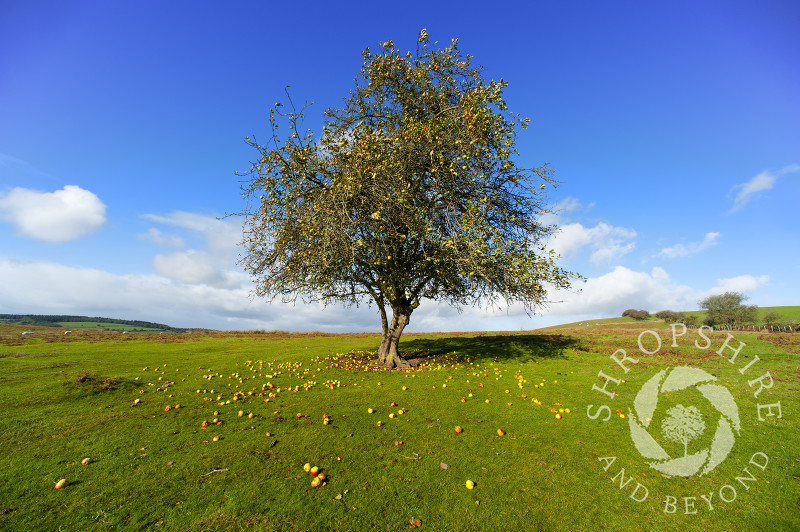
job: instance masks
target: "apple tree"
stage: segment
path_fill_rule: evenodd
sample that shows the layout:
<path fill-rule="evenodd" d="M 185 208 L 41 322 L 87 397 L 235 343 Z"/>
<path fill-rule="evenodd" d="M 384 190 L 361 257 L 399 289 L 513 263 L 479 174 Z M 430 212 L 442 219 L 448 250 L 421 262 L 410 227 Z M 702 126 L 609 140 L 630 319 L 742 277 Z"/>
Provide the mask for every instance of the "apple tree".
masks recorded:
<path fill-rule="evenodd" d="M 510 112 L 503 98 L 504 81 L 486 81 L 469 56 L 461 54 L 456 39 L 446 48 L 433 50 L 426 30 L 420 32 L 415 52 L 401 53 L 391 40 L 382 44 L 379 51 L 364 50 L 361 72 L 342 108 L 326 110 L 321 135 L 302 129 L 305 109 L 278 103 L 270 112 L 271 134 L 265 146 L 248 136 L 247 140 L 260 154 L 247 174 L 243 192 L 247 201 L 242 265 L 254 279 L 256 295 L 291 301 L 341 302 L 346 304 L 375 303 L 380 314 L 382 331 L 377 363 L 389 367 L 406 365 L 398 353 L 398 341 L 414 310 L 426 299 L 444 301 L 458 308 L 471 304 L 521 303 L 529 314 L 547 303 L 547 290 L 568 288 L 576 275 L 557 266 L 555 253 L 545 251 L 544 241 L 556 228 L 539 222 L 539 215 L 547 211 L 546 190 L 555 183 L 549 167 L 524 168 L 515 164 L 517 131 L 526 128 L 530 121 Z"/>

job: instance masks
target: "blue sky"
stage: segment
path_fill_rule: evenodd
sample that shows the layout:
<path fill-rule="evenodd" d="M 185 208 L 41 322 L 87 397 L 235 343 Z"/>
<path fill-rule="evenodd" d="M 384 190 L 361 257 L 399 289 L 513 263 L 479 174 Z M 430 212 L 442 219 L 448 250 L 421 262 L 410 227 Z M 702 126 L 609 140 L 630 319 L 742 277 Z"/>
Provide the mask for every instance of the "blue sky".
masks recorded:
<path fill-rule="evenodd" d="M 628 308 L 691 310 L 703 296 L 728 290 L 742 291 L 760 306 L 800 304 L 798 209 L 800 192 L 800 4 L 792 0 L 673 2 L 405 2 L 401 9 L 373 2 L 154 2 L 30 2 L 0 3 L 0 313 L 76 314 L 150 320 L 185 327 L 350 331 L 378 330 L 377 310 L 285 304 L 250 298 L 250 280 L 236 264 L 242 219 L 222 217 L 244 208 L 236 172 L 246 170 L 255 155 L 243 139 L 267 134 L 267 112 L 289 84 L 294 102 L 315 102 L 308 112 L 307 126 L 318 131 L 324 109 L 341 104 L 355 81 L 364 48 L 388 39 L 410 50 L 421 27 L 444 46 L 453 38 L 484 67 L 485 78 L 509 81 L 505 96 L 510 108 L 533 121 L 519 137 L 519 165 L 551 164 L 561 184 L 550 196 L 559 212 L 549 218 L 563 229 L 550 244 L 563 254 L 562 264 L 588 278 L 580 293 L 553 294 L 554 303 L 532 319 L 515 307 L 495 309 L 465 308 L 462 313 L 431 301 L 417 309 L 407 330 L 520 330 L 596 317 L 616 316 Z"/>

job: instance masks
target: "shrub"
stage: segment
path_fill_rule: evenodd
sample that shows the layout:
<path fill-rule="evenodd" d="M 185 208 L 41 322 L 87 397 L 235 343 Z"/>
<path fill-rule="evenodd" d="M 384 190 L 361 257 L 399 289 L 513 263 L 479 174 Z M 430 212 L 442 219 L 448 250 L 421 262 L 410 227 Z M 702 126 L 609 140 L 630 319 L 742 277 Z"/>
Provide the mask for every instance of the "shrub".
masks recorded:
<path fill-rule="evenodd" d="M 650 313 L 646 310 L 626 309 L 622 314 L 623 317 L 628 317 L 632 318 L 636 320 L 645 320 L 650 317 Z"/>
<path fill-rule="evenodd" d="M 655 314 L 656 317 L 663 320 L 668 323 L 675 323 L 680 321 L 683 316 L 681 313 L 674 312 L 669 310 L 663 310 L 656 313 Z"/>
<path fill-rule="evenodd" d="M 757 318 L 757 306 L 753 305 L 749 306 L 742 304 L 748 298 L 739 292 L 725 292 L 724 294 L 711 296 L 698 302 L 700 308 L 707 311 L 707 318 L 703 321 L 708 325 L 740 325 L 748 323 L 755 323 Z"/>
<path fill-rule="evenodd" d="M 765 325 L 781 323 L 782 317 L 777 311 L 770 310 L 763 316 L 762 320 Z"/>

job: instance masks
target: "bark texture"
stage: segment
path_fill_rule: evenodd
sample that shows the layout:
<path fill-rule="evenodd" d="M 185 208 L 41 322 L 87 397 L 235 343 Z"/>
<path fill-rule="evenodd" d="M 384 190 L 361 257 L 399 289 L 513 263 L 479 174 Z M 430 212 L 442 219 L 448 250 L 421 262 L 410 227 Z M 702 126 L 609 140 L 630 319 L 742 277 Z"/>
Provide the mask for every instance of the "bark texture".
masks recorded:
<path fill-rule="evenodd" d="M 383 367 L 391 368 L 398 367 L 402 368 L 411 367 L 400 357 L 398 349 L 399 340 L 405 327 L 409 324 L 412 308 L 397 306 L 392 308 L 392 318 L 391 323 L 385 324 L 379 349 L 378 354 L 377 364 Z M 382 318 L 386 313 L 382 312 Z"/>

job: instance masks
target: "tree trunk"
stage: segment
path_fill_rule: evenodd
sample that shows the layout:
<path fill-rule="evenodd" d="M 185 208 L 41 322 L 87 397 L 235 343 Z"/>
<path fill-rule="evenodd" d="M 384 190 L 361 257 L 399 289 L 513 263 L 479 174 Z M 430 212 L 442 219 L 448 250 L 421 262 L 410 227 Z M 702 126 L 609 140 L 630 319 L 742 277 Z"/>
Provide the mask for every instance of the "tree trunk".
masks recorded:
<path fill-rule="evenodd" d="M 388 368 L 398 367 L 403 368 L 411 367 L 399 356 L 398 346 L 399 340 L 404 328 L 409 322 L 412 309 L 407 307 L 392 307 L 392 313 L 393 313 L 391 322 L 386 329 L 384 328 L 378 355 L 377 363 L 381 366 Z"/>

